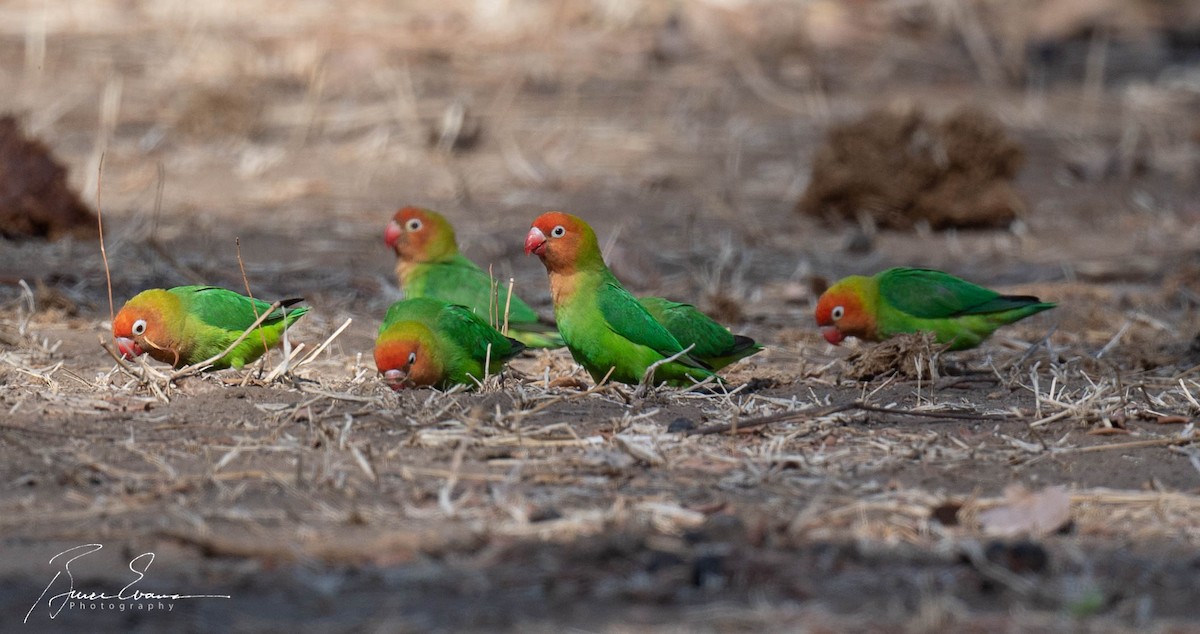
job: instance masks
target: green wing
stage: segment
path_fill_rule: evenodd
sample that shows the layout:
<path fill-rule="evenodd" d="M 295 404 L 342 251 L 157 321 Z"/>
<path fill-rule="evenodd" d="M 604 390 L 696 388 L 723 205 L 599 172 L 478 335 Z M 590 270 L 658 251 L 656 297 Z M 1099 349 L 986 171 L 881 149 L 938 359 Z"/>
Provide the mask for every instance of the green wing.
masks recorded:
<path fill-rule="evenodd" d="M 436 322 L 439 333 L 458 343 L 473 358 L 481 362 L 488 358 L 488 346 L 491 346 L 490 358 L 494 367 L 497 362 L 512 358 L 524 350 L 525 345 L 516 340 L 506 337 L 486 323 L 481 317 L 461 305 L 447 304 L 441 309 Z"/>
<path fill-rule="evenodd" d="M 188 313 L 207 325 L 229 331 L 243 331 L 254 323 L 259 316 L 271 309 L 271 304 L 257 299 L 253 299 L 223 288 L 207 286 L 183 286 L 170 289 L 171 293 L 181 296 Z M 265 319 L 262 325 L 273 325 L 284 319 L 285 312 L 283 308 L 278 308 Z M 309 310 L 306 306 L 286 311 L 287 319 L 289 324 Z M 285 300 L 289 305 L 301 300 Z"/>
<path fill-rule="evenodd" d="M 486 320 L 497 314 L 497 321 L 502 323 L 508 292 L 507 281 L 499 278 L 490 278 L 486 272 L 464 256 L 459 254 L 445 261 L 425 264 L 421 266 L 416 276 L 420 278 L 406 285 L 405 292 L 407 297 L 431 297 L 467 307 Z M 539 323 L 539 315 L 514 293 L 509 306 L 509 323 L 525 325 Z M 493 293 L 493 282 L 497 285 Z"/>
<path fill-rule="evenodd" d="M 652 349 L 665 357 L 679 353 L 684 348 L 674 336 L 648 312 L 646 308 L 615 280 L 605 280 L 598 289 L 598 303 L 601 314 L 610 330 L 632 342 Z M 689 354 L 677 359 L 682 364 L 699 368 L 708 369 L 706 365 L 698 361 Z"/>
<path fill-rule="evenodd" d="M 644 297 L 637 300 L 682 346 L 695 343 L 690 355 L 700 358 L 718 356 L 735 345 L 734 336 L 725 328 L 690 304 L 679 303 L 656 297 Z"/>
<path fill-rule="evenodd" d="M 878 276 L 880 293 L 883 300 L 896 309 L 912 316 L 927 319 L 934 319 L 993 313 L 1025 307 L 1038 302 L 1037 298 L 1022 296 L 1006 296 L 943 272 L 929 269 L 895 268 L 884 272 Z"/>
<path fill-rule="evenodd" d="M 690 304 L 674 302 L 660 297 L 642 297 L 637 300 L 683 346 L 695 344 L 689 354 L 718 369 L 737 360 L 761 351 L 762 347 L 751 338 L 733 334 L 726 328 Z"/>

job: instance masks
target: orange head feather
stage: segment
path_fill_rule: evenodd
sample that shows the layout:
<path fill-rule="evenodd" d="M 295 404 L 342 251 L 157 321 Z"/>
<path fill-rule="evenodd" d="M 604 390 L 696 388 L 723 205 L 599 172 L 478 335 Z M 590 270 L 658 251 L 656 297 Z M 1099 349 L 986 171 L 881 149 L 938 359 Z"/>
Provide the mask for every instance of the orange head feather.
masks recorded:
<path fill-rule="evenodd" d="M 180 299 L 164 289 L 151 289 L 142 292 L 130 299 L 115 316 L 112 326 L 118 348 L 124 358 L 129 359 L 146 353 L 157 360 L 177 366 L 181 356 L 181 321 L 184 317 Z"/>
<path fill-rule="evenodd" d="M 445 373 L 441 360 L 437 357 L 433 342 L 433 335 L 427 326 L 416 322 L 399 322 L 392 325 L 379 336 L 374 351 L 374 356 L 378 370 L 383 376 L 386 383 L 395 390 L 407 387 L 439 385 L 443 380 Z"/>
<path fill-rule="evenodd" d="M 850 276 L 838 282 L 825 291 L 819 298 L 815 312 L 815 318 L 826 340 L 835 345 L 839 343 L 848 335 L 870 340 L 876 337 L 876 329 L 877 285 L 872 278 L 861 276 Z"/>
<path fill-rule="evenodd" d="M 456 238 L 452 225 L 440 214 L 432 210 L 408 206 L 398 210 L 385 229 L 385 243 L 394 250 L 400 261 L 410 264 L 439 261 L 457 254 Z"/>
<path fill-rule="evenodd" d="M 525 254 L 537 254 L 551 274 L 569 274 L 579 270 L 605 268 L 595 233 L 587 223 L 578 217 L 558 211 L 551 211 L 541 215 L 532 224 L 525 241 Z"/>

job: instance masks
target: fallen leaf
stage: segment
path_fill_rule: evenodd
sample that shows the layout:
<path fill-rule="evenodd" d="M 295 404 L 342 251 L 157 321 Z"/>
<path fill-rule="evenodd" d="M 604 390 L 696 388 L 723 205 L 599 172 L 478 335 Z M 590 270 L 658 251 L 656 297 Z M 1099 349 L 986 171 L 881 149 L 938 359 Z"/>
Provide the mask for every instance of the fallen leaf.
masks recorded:
<path fill-rule="evenodd" d="M 1005 488 L 1004 501 L 1001 505 L 982 511 L 978 515 L 982 529 L 988 534 L 1004 536 L 1014 536 L 1023 534 L 1036 535 L 1048 535 L 1058 530 L 1070 521 L 1070 497 L 1064 486 L 1050 486 L 1038 492 L 1031 492 L 1019 483 Z"/>

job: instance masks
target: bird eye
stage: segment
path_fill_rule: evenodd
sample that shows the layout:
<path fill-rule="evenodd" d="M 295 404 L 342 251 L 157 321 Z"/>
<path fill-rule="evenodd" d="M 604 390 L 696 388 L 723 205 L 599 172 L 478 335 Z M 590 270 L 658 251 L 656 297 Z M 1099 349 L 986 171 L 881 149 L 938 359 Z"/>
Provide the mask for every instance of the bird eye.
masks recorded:
<path fill-rule="evenodd" d="M 844 315 L 844 307 L 839 305 L 834 307 L 831 312 L 832 319 L 837 320 L 841 319 Z"/>
<path fill-rule="evenodd" d="M 411 218 L 406 224 L 406 229 L 411 232 L 419 231 L 422 227 L 422 221 L 416 218 Z"/>
<path fill-rule="evenodd" d="M 567 230 L 562 225 L 558 225 L 553 228 L 551 232 L 551 236 L 557 238 L 564 236 Z"/>
<path fill-rule="evenodd" d="M 412 365 L 416 363 L 417 356 L 415 352 L 411 352 L 408 356 L 408 365 Z"/>
<path fill-rule="evenodd" d="M 140 319 L 133 322 L 131 333 L 136 336 L 139 336 L 145 333 L 147 327 L 147 323 L 144 319 Z"/>

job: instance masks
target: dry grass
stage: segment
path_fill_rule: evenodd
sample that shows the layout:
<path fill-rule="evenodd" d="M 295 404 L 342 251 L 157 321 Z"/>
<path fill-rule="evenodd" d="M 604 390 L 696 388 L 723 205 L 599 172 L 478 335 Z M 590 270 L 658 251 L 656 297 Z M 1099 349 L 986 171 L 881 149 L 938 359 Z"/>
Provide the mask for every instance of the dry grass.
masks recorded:
<path fill-rule="evenodd" d="M 579 594 L 493 602 L 510 611 L 611 599 L 656 607 L 710 603 L 672 621 L 711 628 L 819 623 L 856 610 L 842 597 L 880 597 L 871 609 L 930 632 L 991 614 L 979 577 L 1016 596 L 1007 622 L 1049 628 L 1082 603 L 1069 584 L 1151 596 L 1171 615 L 1174 549 L 1198 547 L 1200 382 L 1188 344 L 1197 327 L 1191 253 L 1200 234 L 1186 179 L 1136 181 L 1139 164 L 1161 179 L 1168 165 L 1189 165 L 1190 92 L 1162 81 L 1116 92 L 1094 78 L 1088 87 L 1004 87 L 1027 73 L 1020 27 L 989 35 L 996 3 L 886 2 L 862 17 L 822 3 L 684 3 L 679 33 L 664 26 L 666 3 L 477 1 L 394 13 L 385 2 L 352 2 L 332 24 L 322 3 L 249 10 L 236 3 L 57 3 L 7 6 L 0 33 L 21 63 L 0 65 L 13 90 L 0 100 L 63 154 L 83 192 L 95 191 L 102 156 L 107 246 L 117 301 L 144 287 L 203 281 L 270 297 L 307 296 L 315 309 L 295 326 L 291 356 L 253 369 L 171 377 L 161 366 L 112 364 L 94 342 L 104 332 L 101 254 L 89 245 L 8 246 L 0 316 L 0 537 L 37 542 L 90 539 L 185 547 L 184 569 L 225 558 L 253 562 L 294 570 L 435 565 L 444 580 L 463 561 L 493 589 L 535 578 L 542 588 L 580 586 Z M 728 385 L 703 390 L 641 389 L 593 382 L 563 351 L 532 353 L 470 392 L 389 391 L 369 358 L 376 320 L 394 297 L 389 259 L 376 239 L 389 210 L 408 202 L 442 206 L 458 223 L 463 248 L 539 307 L 547 300 L 540 266 L 517 257 L 520 233 L 537 211 L 560 206 L 594 219 L 615 271 L 633 288 L 700 302 L 770 348 L 727 371 Z M 921 99 L 938 113 L 979 97 L 977 74 L 997 115 L 1030 145 L 1029 221 L 1011 230 L 978 234 L 872 234 L 865 255 L 842 249 L 855 229 L 821 228 L 790 213 L 807 179 L 808 155 L 830 123 L 884 101 Z M 948 354 L 921 344 L 878 358 L 870 380 L 850 380 L 845 351 L 828 347 L 810 325 L 815 280 L 900 263 L 939 266 L 985 282 L 1060 280 L 1004 288 L 1061 302 L 1060 309 L 1003 329 L 978 351 Z M 1071 532 L 1034 538 L 1053 555 L 1050 573 L 1020 574 L 990 560 L 978 513 L 1001 503 L 1004 484 L 1069 488 Z M 1103 577 L 1127 546 L 1149 552 L 1143 578 Z M 692 587 L 692 562 L 722 560 L 721 590 Z M 33 279 L 50 275 L 72 311 L 39 299 Z M 966 45 L 967 59 L 924 46 L 943 37 Z M 930 70 L 942 77 L 936 91 L 904 83 Z M 952 579 L 904 595 L 902 579 Z M 1116 599 L 1099 613 L 1141 623 Z M 825 565 L 826 543 L 858 553 Z M 912 39 L 887 34 L 893 18 L 913 27 Z M 629 569 L 646 556 L 685 564 Z M 953 526 L 934 517 L 946 505 L 958 506 Z M 245 240 L 245 274 L 239 272 L 234 236 Z"/>

